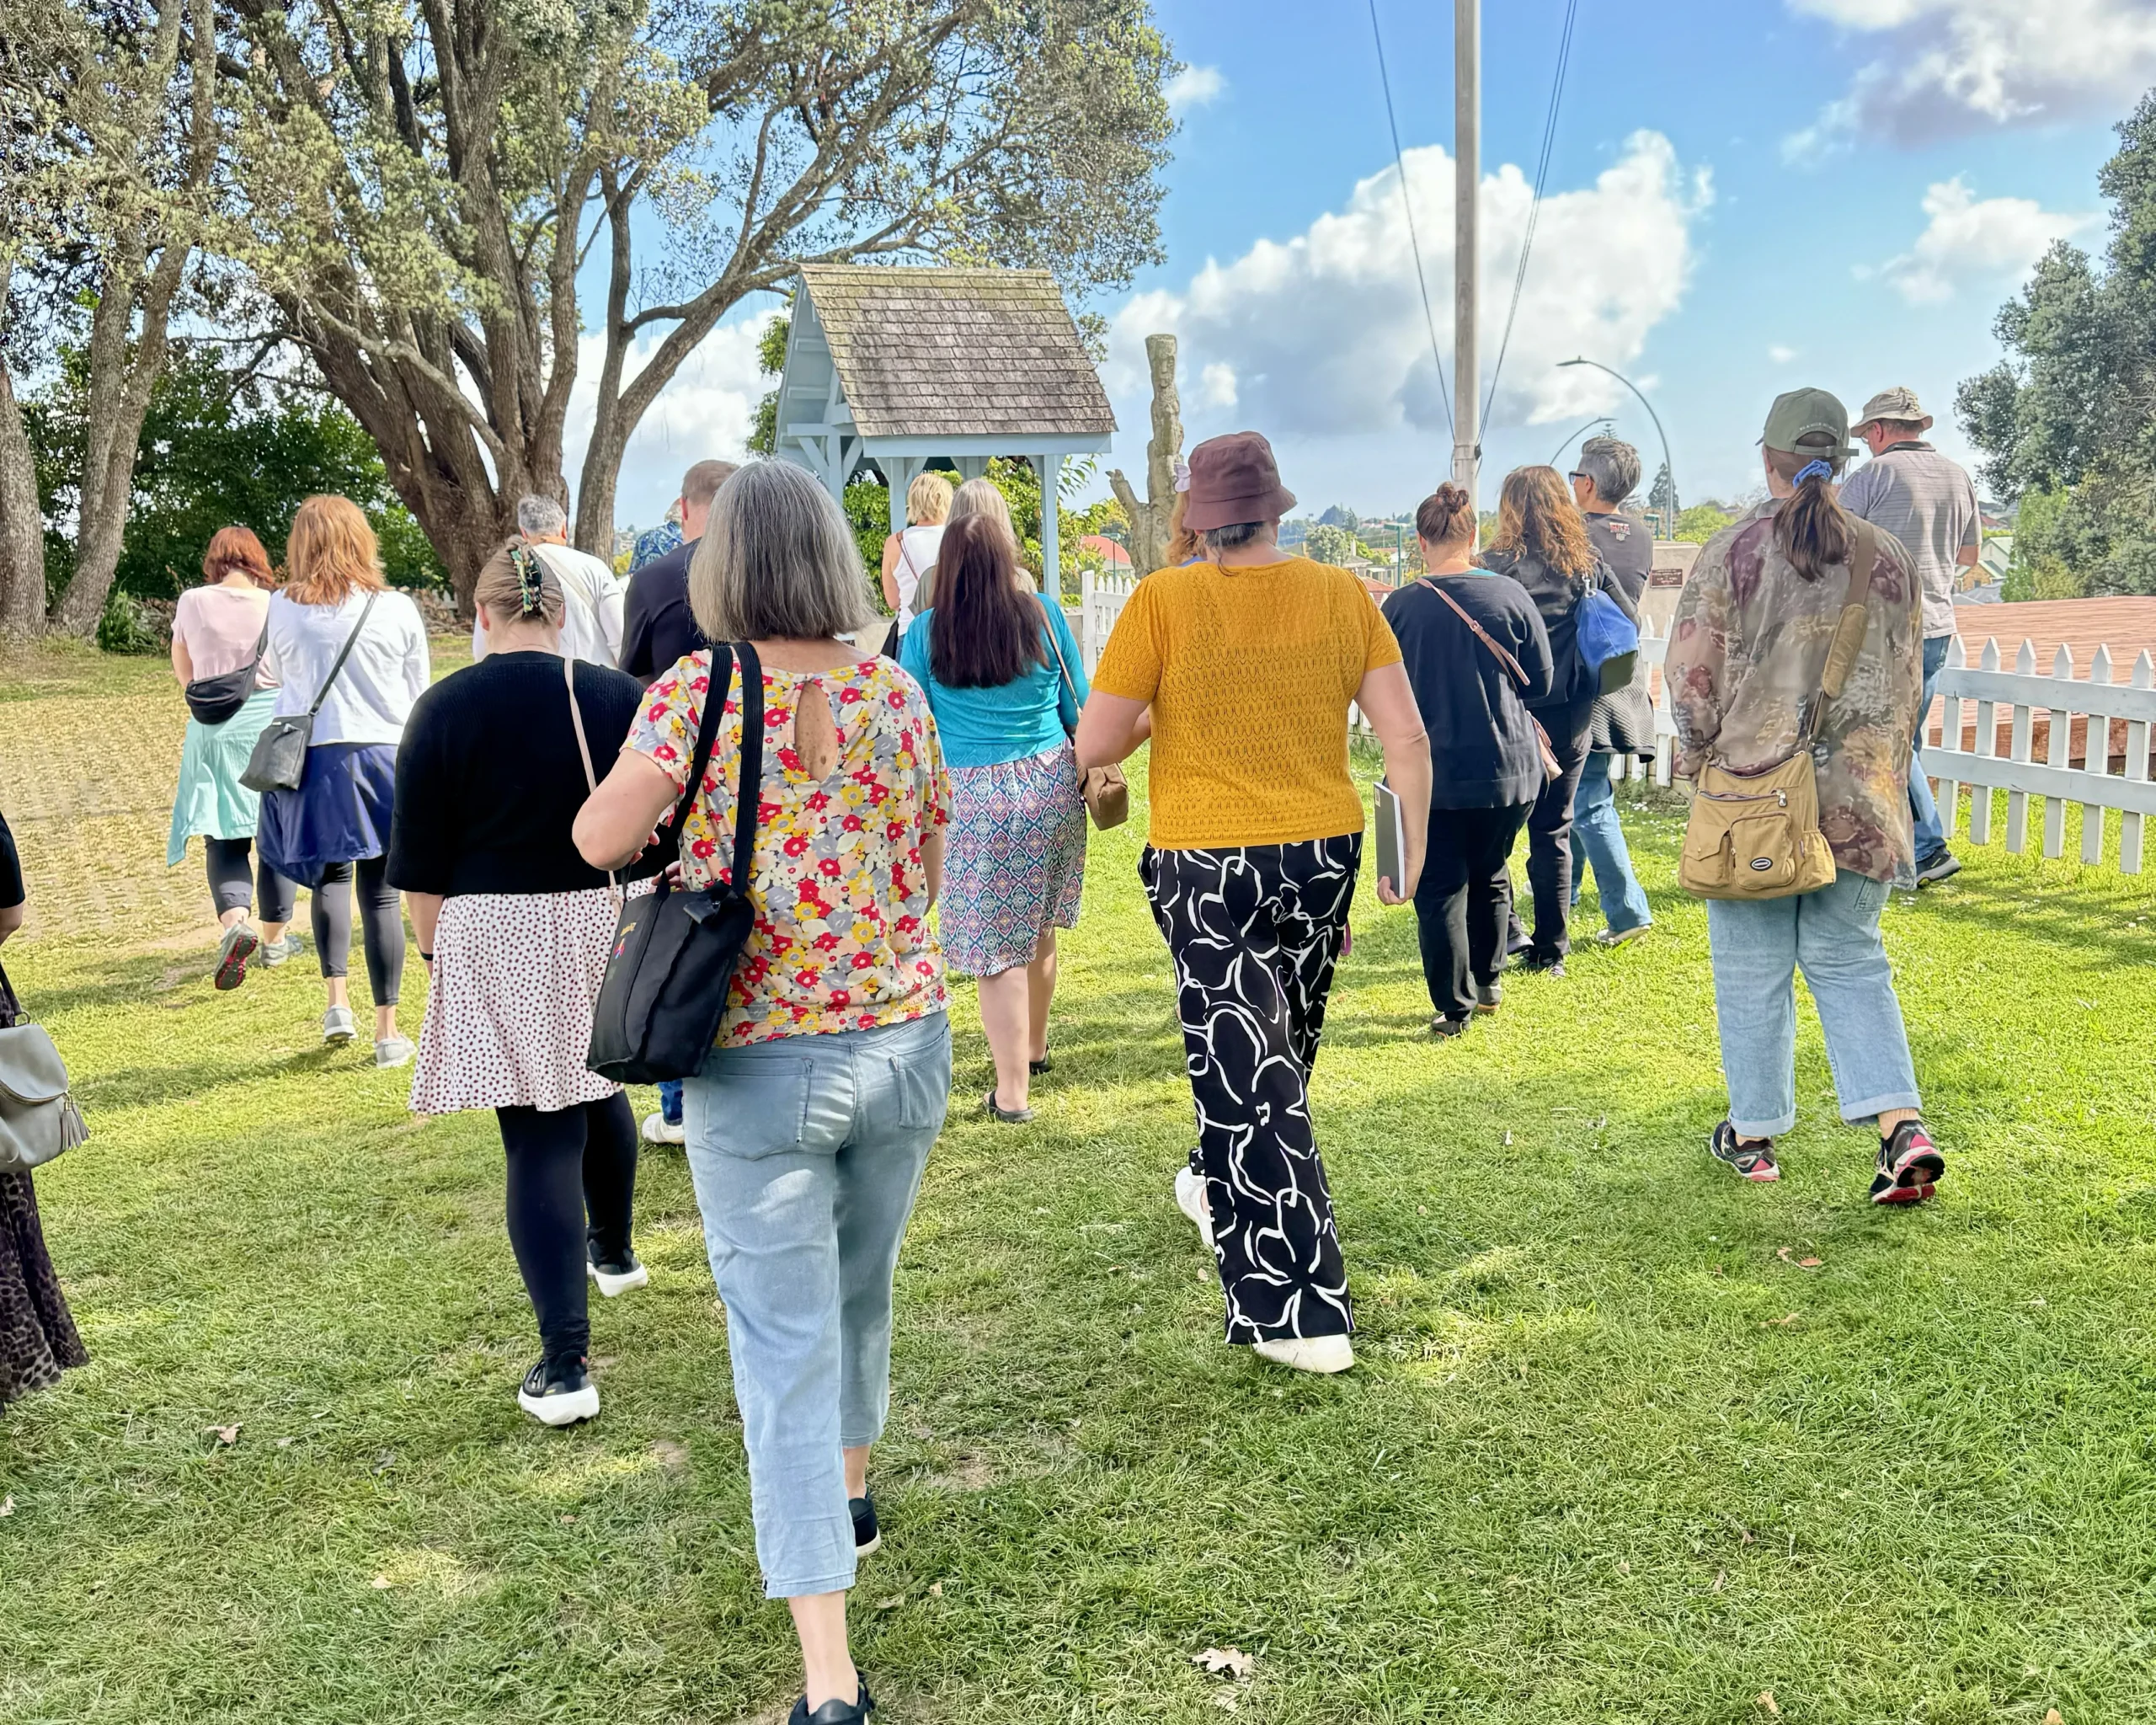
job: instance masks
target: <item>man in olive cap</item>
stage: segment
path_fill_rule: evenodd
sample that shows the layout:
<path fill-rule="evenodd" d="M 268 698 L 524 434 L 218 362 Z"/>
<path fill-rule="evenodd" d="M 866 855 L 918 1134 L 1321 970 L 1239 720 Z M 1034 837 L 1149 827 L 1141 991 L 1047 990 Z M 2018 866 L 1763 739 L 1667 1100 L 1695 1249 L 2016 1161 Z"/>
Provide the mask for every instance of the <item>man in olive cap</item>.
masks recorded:
<path fill-rule="evenodd" d="M 1922 435 L 1935 424 L 1911 389 L 1897 385 L 1872 397 L 1850 430 L 1864 438 L 1874 458 L 1840 488 L 1844 508 L 1894 535 L 1915 558 L 1924 612 L 1924 689 L 1909 782 L 1919 886 L 1945 879 L 1961 867 L 1947 846 L 1921 754 L 1924 734 L 1935 698 L 1937 680 L 1956 631 L 1952 597 L 1960 571 L 1977 563 L 1982 537 L 1974 485 L 1966 470 L 1938 452 Z"/>

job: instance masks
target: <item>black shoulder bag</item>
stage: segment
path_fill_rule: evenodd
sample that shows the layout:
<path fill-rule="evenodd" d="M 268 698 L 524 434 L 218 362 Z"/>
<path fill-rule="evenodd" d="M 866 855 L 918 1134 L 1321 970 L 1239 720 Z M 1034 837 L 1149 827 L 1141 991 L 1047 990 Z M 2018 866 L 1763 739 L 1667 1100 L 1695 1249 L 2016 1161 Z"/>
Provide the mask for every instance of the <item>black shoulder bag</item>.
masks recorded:
<path fill-rule="evenodd" d="M 761 667 L 753 647 L 744 641 L 735 647 L 713 646 L 703 709 L 684 791 L 675 808 L 673 827 L 680 834 L 703 782 L 736 661 L 743 683 L 741 772 L 730 882 L 695 890 L 675 886 L 663 874 L 654 893 L 625 900 L 595 1010 L 587 1066 L 606 1078 L 622 1083 L 645 1083 L 694 1076 L 716 1041 L 736 967 L 755 921 L 750 890 L 762 773 L 764 718 Z"/>
<path fill-rule="evenodd" d="M 266 617 L 252 659 L 242 667 L 213 676 L 192 679 L 184 687 L 184 697 L 192 716 L 205 726 L 220 726 L 233 717 L 256 691 L 258 673 L 268 638 L 269 623 Z"/>

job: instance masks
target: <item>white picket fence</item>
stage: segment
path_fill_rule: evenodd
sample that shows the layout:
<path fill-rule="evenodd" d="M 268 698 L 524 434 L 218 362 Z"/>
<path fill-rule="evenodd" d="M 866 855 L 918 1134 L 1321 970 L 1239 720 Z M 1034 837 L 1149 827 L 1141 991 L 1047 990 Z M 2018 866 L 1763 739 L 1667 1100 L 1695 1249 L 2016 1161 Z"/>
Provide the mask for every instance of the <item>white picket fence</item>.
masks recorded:
<path fill-rule="evenodd" d="M 1999 643 L 1988 638 L 1975 667 L 1968 665 L 1962 642 L 1955 641 L 1938 683 L 1944 713 L 1940 745 L 1925 741 L 1924 762 L 1935 780 L 1944 831 L 1956 835 L 1960 788 L 1972 788 L 1967 839 L 1980 845 L 1993 841 L 1994 789 L 2006 790 L 2005 848 L 2017 854 L 2026 850 L 2030 798 L 2044 798 L 2042 854 L 2051 859 L 2063 855 L 2067 804 L 2080 804 L 2083 812 L 2080 860 L 2092 864 L 2101 859 L 2108 809 L 2120 811 L 2119 860 L 2121 872 L 2132 875 L 2142 869 L 2144 816 L 2156 814 L 2156 787 L 2150 777 L 2151 724 L 2156 724 L 2156 665 L 2147 649 L 2138 653 L 2127 683 L 2116 683 L 2110 647 L 2098 646 L 2084 681 L 2076 677 L 2072 652 L 2061 645 L 2048 674 L 2037 674 L 2034 645 L 2024 639 L 2011 672 L 2002 671 Z M 2035 758 L 2037 713 L 2045 713 L 2043 759 Z M 2123 773 L 2110 771 L 2114 756 L 2123 756 Z M 2083 739 L 2079 752 L 2073 745 L 2077 718 Z M 2071 765 L 2078 751 L 2084 764 Z"/>
<path fill-rule="evenodd" d="M 1081 576 L 1081 626 L 1078 633 L 1082 658 L 1089 677 L 1097 666 L 1098 660 L 1123 606 L 1136 585 L 1135 578 L 1102 574 L 1087 569 Z"/>

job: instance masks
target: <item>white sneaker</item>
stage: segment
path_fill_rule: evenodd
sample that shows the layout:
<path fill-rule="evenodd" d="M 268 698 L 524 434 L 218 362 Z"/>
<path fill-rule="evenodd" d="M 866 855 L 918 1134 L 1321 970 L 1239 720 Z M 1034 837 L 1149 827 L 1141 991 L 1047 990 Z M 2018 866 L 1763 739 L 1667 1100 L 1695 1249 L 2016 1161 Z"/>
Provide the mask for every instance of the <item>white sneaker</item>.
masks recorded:
<path fill-rule="evenodd" d="M 1334 1374 L 1348 1370 L 1355 1363 L 1349 1338 L 1337 1334 L 1315 1338 L 1262 1340 L 1253 1344 L 1253 1351 L 1262 1359 L 1294 1370 L 1319 1374 Z"/>
<path fill-rule="evenodd" d="M 323 1020 L 323 1039 L 326 1045 L 340 1046 L 355 1039 L 355 1028 L 353 1012 L 349 1007 L 331 1007 L 325 1011 Z"/>
<path fill-rule="evenodd" d="M 662 1111 L 656 1111 L 645 1117 L 641 1125 L 641 1136 L 645 1144 L 680 1146 L 686 1142 L 686 1123 L 668 1123 Z"/>
<path fill-rule="evenodd" d="M 1209 1251 L 1214 1245 L 1204 1179 L 1186 1166 L 1177 1172 L 1174 1185 L 1175 1197 L 1178 1206 L 1197 1227 Z"/>
<path fill-rule="evenodd" d="M 415 1045 L 410 1039 L 399 1035 L 389 1039 L 377 1039 L 375 1044 L 375 1063 L 377 1068 L 387 1069 L 401 1067 L 411 1062 L 415 1055 Z"/>
<path fill-rule="evenodd" d="M 611 1299 L 632 1290 L 648 1286 L 649 1280 L 648 1270 L 631 1250 L 622 1260 L 603 1263 L 587 1255 L 588 1273 L 603 1297 Z"/>

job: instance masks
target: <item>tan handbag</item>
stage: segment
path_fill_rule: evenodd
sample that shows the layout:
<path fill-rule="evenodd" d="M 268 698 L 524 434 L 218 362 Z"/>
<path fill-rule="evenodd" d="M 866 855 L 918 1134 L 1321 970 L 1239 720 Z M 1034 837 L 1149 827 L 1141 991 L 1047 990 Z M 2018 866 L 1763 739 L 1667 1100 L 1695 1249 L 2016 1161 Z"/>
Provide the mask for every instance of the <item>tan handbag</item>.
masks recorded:
<path fill-rule="evenodd" d="M 1789 758 L 1762 772 L 1740 776 L 1708 760 L 1700 766 L 1678 870 L 1679 884 L 1695 896 L 1709 899 L 1762 900 L 1816 891 L 1833 883 L 1837 864 L 1819 824 L 1818 792 L 1812 745 L 1823 708 L 1840 694 L 1869 628 L 1865 599 L 1878 554 L 1875 529 L 1860 520 L 1851 557 L 1849 585 L 1818 692 L 1806 704 L 1796 746 Z"/>
<path fill-rule="evenodd" d="M 1100 767 L 1079 769 L 1079 789 L 1094 825 L 1103 831 L 1126 823 L 1129 814 L 1129 788 L 1120 766 L 1111 765 Z M 1078 705 L 1075 684 L 1065 660 L 1052 620 L 1047 620 L 1047 633 L 1065 686 L 1070 690 L 1075 705 Z M 1040 601 L 1045 615 L 1047 602 L 1044 598 Z M 1066 729 L 1075 742 L 1075 729 Z"/>
<path fill-rule="evenodd" d="M 24 1017 L 5 975 L 0 969 L 0 1172 L 28 1172 L 50 1162 L 89 1136 L 81 1113 L 72 1097 L 67 1069 L 47 1032 Z"/>

